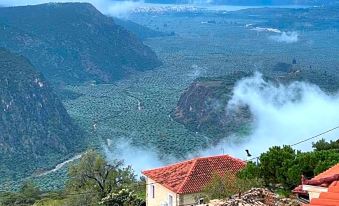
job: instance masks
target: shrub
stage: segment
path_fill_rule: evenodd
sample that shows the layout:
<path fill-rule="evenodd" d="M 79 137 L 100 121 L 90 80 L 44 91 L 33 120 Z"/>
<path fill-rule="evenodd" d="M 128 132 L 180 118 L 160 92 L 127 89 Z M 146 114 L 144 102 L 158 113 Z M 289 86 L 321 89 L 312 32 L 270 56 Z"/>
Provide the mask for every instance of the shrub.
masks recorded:
<path fill-rule="evenodd" d="M 100 205 L 113 206 L 143 206 L 145 205 L 145 201 L 137 196 L 133 191 L 127 189 L 123 189 L 118 192 L 109 194 L 107 194 L 109 195 L 101 200 Z"/>
<path fill-rule="evenodd" d="M 241 178 L 252 178 L 256 177 L 264 180 L 266 186 L 272 187 L 274 190 L 278 185 L 283 187 L 283 190 L 287 191 L 292 189 L 301 183 L 301 175 L 311 178 L 338 163 L 339 163 L 339 155 L 338 151 L 334 149 L 324 150 L 319 150 L 308 152 L 302 152 L 293 150 L 290 146 L 285 146 L 281 147 L 272 147 L 265 153 L 260 156 L 258 165 L 249 162 L 246 167 L 240 173 Z"/>
<path fill-rule="evenodd" d="M 210 183 L 204 188 L 204 192 L 208 197 L 210 199 L 223 199 L 232 196 L 232 195 L 244 192 L 252 188 L 259 187 L 263 185 L 261 180 L 258 178 L 242 178 L 237 175 L 238 174 L 231 173 L 227 173 L 221 175 L 215 174 L 212 179 Z"/>

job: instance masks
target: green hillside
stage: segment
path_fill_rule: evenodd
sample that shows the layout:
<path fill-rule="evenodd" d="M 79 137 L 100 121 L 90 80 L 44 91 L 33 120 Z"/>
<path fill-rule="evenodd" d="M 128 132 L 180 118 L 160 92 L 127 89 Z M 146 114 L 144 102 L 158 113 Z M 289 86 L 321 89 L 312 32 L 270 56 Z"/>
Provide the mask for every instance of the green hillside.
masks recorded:
<path fill-rule="evenodd" d="M 10 180 L 15 180 L 33 173 L 38 172 L 37 168 L 46 168 L 53 164 L 59 163 L 62 159 L 76 152 L 81 146 L 79 143 L 84 140 L 81 132 L 71 119 L 64 107 L 42 75 L 36 71 L 28 60 L 21 56 L 11 53 L 4 49 L 0 49 L 0 132 L 0 185 L 3 181 Z"/>
<path fill-rule="evenodd" d="M 6 8 L 0 8 L 0 46 L 7 48 L 26 56 L 38 70 L 42 72 L 49 80 L 59 83 L 76 83 L 94 80 L 101 82 L 109 82 L 120 79 L 134 71 L 142 71 L 152 69 L 161 64 L 154 52 L 148 47 L 143 44 L 138 38 L 120 26 L 116 25 L 113 19 L 102 14 L 91 5 L 84 3 L 75 3 L 53 4 L 52 3 L 33 6 L 14 7 Z"/>

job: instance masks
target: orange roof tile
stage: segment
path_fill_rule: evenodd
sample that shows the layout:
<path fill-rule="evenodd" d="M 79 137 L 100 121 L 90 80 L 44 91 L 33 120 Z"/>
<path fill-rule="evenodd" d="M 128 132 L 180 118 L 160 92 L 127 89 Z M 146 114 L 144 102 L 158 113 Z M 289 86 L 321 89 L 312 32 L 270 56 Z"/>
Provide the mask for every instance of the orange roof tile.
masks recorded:
<path fill-rule="evenodd" d="M 246 166 L 245 162 L 239 159 L 232 157 L 228 155 L 221 155 L 219 156 L 215 156 L 198 158 L 178 163 L 155 169 L 145 171 L 141 172 L 146 176 L 174 192 L 180 194 L 185 194 L 192 193 L 201 192 L 206 185 L 210 182 L 214 174 L 218 174 L 222 175 L 228 172 L 236 173 Z"/>
<path fill-rule="evenodd" d="M 305 206 L 339 206 L 339 181 L 334 181 L 329 184 L 328 188 L 328 192 L 322 192 L 319 197 L 320 198 L 313 198 L 309 204 Z M 318 175 L 311 179 L 311 181 L 319 181 L 321 182 L 326 179 L 330 179 L 332 177 L 336 177 L 339 173 L 339 164 L 337 164 L 324 172 Z"/>
<path fill-rule="evenodd" d="M 308 206 L 339 206 L 339 186 L 338 182 L 335 183 L 330 185 L 329 188 L 328 192 L 324 192 L 320 194 L 319 198 L 313 198 Z"/>
<path fill-rule="evenodd" d="M 336 165 L 332 167 L 320 174 L 309 180 L 305 179 L 302 180 L 302 184 L 313 185 L 315 185 L 325 187 L 333 186 L 333 184 L 337 184 L 337 181 L 335 180 L 339 180 L 339 164 Z M 305 194 L 305 191 L 302 190 L 302 185 L 298 185 L 294 190 L 292 190 L 293 193 L 300 194 Z"/>
<path fill-rule="evenodd" d="M 324 172 L 318 175 L 311 179 L 314 180 L 319 180 L 325 178 L 332 177 L 330 176 L 338 175 L 339 173 L 339 164 L 336 165 L 330 168 Z"/>

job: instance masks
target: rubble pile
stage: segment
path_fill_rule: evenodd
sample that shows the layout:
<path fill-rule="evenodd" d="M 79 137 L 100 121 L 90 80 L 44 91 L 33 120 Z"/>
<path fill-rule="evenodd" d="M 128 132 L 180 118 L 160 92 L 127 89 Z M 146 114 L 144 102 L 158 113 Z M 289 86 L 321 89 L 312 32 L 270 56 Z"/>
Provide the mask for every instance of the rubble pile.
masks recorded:
<path fill-rule="evenodd" d="M 242 194 L 238 194 L 233 196 L 226 200 L 213 200 L 207 205 L 210 206 L 300 206 L 301 204 L 296 200 L 295 200 L 288 198 L 282 198 L 268 190 L 269 189 L 258 188 L 254 188 Z"/>

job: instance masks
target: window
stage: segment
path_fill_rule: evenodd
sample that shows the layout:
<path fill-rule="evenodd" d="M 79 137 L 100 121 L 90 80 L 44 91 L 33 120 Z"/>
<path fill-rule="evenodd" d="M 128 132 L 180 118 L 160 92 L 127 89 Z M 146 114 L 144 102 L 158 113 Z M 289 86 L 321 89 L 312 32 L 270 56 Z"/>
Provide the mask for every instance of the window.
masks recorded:
<path fill-rule="evenodd" d="M 173 206 L 173 197 L 174 196 L 170 195 L 168 197 L 168 206 Z"/>
<path fill-rule="evenodd" d="M 149 195 L 151 198 L 155 198 L 155 185 L 154 184 L 150 184 L 149 191 Z"/>

